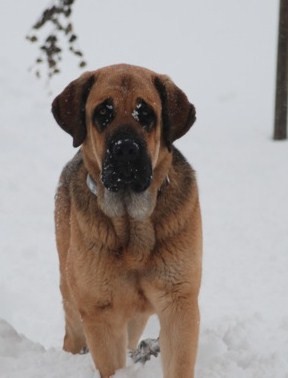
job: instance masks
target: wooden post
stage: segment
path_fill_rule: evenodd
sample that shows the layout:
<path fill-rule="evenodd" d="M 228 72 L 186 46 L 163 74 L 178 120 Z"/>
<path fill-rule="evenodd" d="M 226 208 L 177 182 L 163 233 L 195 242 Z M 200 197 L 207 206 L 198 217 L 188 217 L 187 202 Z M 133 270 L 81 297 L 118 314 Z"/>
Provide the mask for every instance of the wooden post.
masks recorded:
<path fill-rule="evenodd" d="M 287 139 L 287 116 L 288 94 L 288 0 L 280 0 L 279 28 L 278 35 L 278 46 L 277 69 L 276 90 L 275 109 L 274 132 L 274 140 L 280 140 Z"/>

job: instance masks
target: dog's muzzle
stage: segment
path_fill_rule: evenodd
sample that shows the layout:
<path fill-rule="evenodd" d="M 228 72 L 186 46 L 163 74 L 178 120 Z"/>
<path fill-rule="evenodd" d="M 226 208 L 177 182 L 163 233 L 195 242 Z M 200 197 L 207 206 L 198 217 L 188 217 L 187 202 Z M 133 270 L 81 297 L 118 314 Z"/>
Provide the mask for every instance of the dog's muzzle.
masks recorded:
<path fill-rule="evenodd" d="M 120 134 L 113 138 L 108 144 L 102 168 L 102 181 L 104 185 L 109 191 L 116 192 L 123 190 L 131 190 L 135 192 L 143 192 L 149 187 L 152 177 L 152 168 L 151 161 L 147 153 L 146 143 L 142 140 L 129 134 L 125 135 Z"/>

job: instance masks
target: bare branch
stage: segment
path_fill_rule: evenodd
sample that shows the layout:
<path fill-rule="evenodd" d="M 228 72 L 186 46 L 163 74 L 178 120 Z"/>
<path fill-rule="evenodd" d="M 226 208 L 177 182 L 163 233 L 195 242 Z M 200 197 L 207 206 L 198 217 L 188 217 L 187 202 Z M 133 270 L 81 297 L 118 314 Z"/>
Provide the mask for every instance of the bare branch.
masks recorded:
<path fill-rule="evenodd" d="M 59 65 L 62 59 L 63 48 L 61 46 L 62 40 L 64 39 L 68 45 L 68 49 L 79 61 L 79 67 L 82 68 L 86 66 L 86 62 L 83 57 L 83 53 L 76 44 L 78 38 L 74 30 L 73 24 L 71 19 L 73 7 L 75 0 L 54 0 L 55 4 L 50 7 L 45 9 L 37 22 L 32 27 L 26 38 L 30 42 L 34 44 L 38 44 L 39 55 L 36 59 L 32 69 L 39 79 L 42 75 L 42 71 L 46 69 L 47 75 L 49 79 L 60 72 L 60 67 Z M 45 38 L 41 37 L 41 30 L 48 28 L 48 31 Z"/>

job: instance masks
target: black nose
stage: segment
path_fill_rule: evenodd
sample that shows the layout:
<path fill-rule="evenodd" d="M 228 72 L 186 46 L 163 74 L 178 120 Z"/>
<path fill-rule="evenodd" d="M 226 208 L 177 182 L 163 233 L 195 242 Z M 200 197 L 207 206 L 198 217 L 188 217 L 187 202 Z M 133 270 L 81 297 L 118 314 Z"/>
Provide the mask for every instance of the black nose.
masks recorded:
<path fill-rule="evenodd" d="M 127 138 L 125 139 L 120 139 L 115 141 L 112 146 L 112 153 L 113 157 L 122 162 L 134 161 L 135 160 L 139 157 L 140 151 L 140 146 L 135 140 Z"/>

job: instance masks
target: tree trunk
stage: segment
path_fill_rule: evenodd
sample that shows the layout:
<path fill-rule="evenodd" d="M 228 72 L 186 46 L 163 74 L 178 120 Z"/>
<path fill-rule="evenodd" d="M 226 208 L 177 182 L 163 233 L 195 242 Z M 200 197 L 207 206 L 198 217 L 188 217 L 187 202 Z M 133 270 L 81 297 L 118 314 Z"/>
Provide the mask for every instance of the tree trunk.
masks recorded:
<path fill-rule="evenodd" d="M 287 119 L 288 87 L 288 0 L 280 0 L 279 30 L 278 33 L 278 48 L 277 69 L 276 90 L 275 109 L 274 132 L 274 140 L 280 140 L 287 139 Z"/>

